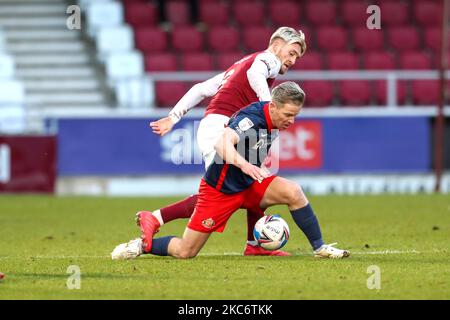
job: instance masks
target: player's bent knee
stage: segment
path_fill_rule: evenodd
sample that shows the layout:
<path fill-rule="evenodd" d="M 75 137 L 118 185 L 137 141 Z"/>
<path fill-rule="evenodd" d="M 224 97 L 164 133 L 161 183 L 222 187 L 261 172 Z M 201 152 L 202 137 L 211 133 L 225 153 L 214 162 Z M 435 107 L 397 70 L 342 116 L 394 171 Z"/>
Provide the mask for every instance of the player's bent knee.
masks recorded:
<path fill-rule="evenodd" d="M 308 201 L 302 190 L 300 186 L 294 183 L 290 186 L 290 187 L 288 191 L 288 204 L 302 207 L 307 205 Z"/>
<path fill-rule="evenodd" d="M 188 259 L 193 258 L 197 256 L 197 251 L 195 250 L 181 250 L 178 255 L 177 258 L 182 259 Z"/>

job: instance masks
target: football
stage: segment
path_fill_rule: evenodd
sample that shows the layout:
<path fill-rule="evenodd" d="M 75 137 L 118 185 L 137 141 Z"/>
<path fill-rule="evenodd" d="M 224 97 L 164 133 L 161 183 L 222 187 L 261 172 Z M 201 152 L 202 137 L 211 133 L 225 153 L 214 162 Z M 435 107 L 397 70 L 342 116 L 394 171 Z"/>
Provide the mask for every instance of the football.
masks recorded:
<path fill-rule="evenodd" d="M 255 239 L 261 247 L 267 250 L 276 250 L 281 248 L 287 243 L 290 234 L 289 227 L 285 220 L 278 215 L 269 215 L 263 217 L 256 222 L 253 233 Z"/>

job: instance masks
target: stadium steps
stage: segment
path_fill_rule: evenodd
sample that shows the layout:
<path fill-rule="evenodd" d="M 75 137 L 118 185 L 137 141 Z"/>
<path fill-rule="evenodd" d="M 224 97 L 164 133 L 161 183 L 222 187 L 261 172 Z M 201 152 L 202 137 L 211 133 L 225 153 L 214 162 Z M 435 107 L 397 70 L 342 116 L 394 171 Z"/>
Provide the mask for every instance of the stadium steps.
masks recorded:
<path fill-rule="evenodd" d="M 69 79 L 65 81 L 55 80 L 27 80 L 23 81 L 25 88 L 30 91 L 36 90 L 38 92 L 47 90 L 62 91 L 72 90 L 79 91 L 90 91 L 101 90 L 102 83 L 98 79 L 86 77 L 87 78 L 83 78 L 75 80 L 71 80 Z"/>
<path fill-rule="evenodd" d="M 16 66 L 20 67 L 35 66 L 47 66 L 64 65 L 86 65 L 90 63 L 90 56 L 86 53 L 76 53 L 78 54 L 71 53 L 63 55 L 55 54 L 42 55 L 38 55 L 26 53 L 27 54 L 15 54 L 15 62 Z"/>
<path fill-rule="evenodd" d="M 113 101 L 110 90 L 105 79 L 104 73 L 96 59 L 95 52 L 91 45 L 83 36 L 83 31 L 67 29 L 66 20 L 69 16 L 66 12 L 67 7 L 72 4 L 65 0 L 0 0 L 0 26 L 4 32 L 6 40 L 6 51 L 13 55 L 15 61 L 17 78 L 23 81 L 26 93 L 25 102 L 28 108 L 61 108 L 65 106 L 78 107 L 85 109 L 94 106 L 111 106 Z"/>

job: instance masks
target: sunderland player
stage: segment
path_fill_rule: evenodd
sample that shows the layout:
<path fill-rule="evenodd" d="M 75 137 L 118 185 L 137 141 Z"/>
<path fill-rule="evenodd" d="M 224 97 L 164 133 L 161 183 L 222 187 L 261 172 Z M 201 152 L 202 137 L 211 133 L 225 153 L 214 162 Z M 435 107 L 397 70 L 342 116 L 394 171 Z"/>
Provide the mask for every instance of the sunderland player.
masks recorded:
<path fill-rule="evenodd" d="M 204 245 L 212 232 L 223 232 L 228 220 L 234 212 L 240 208 L 244 208 L 263 214 L 265 209 L 273 205 L 286 204 L 290 211 L 295 222 L 307 237 L 313 249 L 314 257 L 327 258 L 344 258 L 350 255 L 349 251 L 338 249 L 324 243 L 318 221 L 309 203 L 300 186 L 284 178 L 272 176 L 260 166 L 279 130 L 284 130 L 294 123 L 295 118 L 301 110 L 305 96 L 303 90 L 293 82 L 284 82 L 273 89 L 271 101 L 253 103 L 233 116 L 224 132 L 215 145 L 216 154 L 201 182 L 196 207 L 182 238 L 170 236 L 153 239 L 153 244 L 150 253 L 155 255 L 164 256 L 170 255 L 176 258 L 194 258 Z M 144 253 L 144 246 L 142 237 L 117 246 L 112 253 L 112 259 L 133 259 Z M 255 164 L 249 163 L 251 159 L 255 160 Z M 262 154 L 259 150 L 264 147 Z"/>
<path fill-rule="evenodd" d="M 162 136 L 171 130 L 174 125 L 192 108 L 205 98 L 214 96 L 206 110 L 205 116 L 200 123 L 197 135 L 198 144 L 207 168 L 211 163 L 215 155 L 214 145 L 222 134 L 231 116 L 243 107 L 258 101 L 267 101 L 271 99 L 270 88 L 277 76 L 285 73 L 306 52 L 306 44 L 304 34 L 300 31 L 287 27 L 281 27 L 274 32 L 270 39 L 268 49 L 245 57 L 233 65 L 226 71 L 204 82 L 194 85 L 170 112 L 168 117 L 159 120 L 150 124 L 154 132 Z M 197 199 L 197 195 L 193 195 L 177 203 L 153 212 L 142 211 L 137 214 L 137 221 L 141 228 L 147 252 L 151 250 L 153 236 L 163 224 L 178 218 L 188 218 L 192 215 Z M 267 251 L 257 245 L 253 238 L 253 228 L 262 213 L 248 211 L 247 217 L 248 223 L 248 240 L 244 255 L 290 255 L 281 251 Z"/>

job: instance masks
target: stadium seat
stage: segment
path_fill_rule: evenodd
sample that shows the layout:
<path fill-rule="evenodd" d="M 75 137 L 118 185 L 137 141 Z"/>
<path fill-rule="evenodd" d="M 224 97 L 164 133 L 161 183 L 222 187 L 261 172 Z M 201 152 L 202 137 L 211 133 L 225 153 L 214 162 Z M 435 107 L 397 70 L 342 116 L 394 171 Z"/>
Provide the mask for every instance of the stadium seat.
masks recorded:
<path fill-rule="evenodd" d="M 229 5 L 224 3 L 218 3 L 212 2 L 210 3 L 202 3 L 200 6 L 200 20 L 204 23 L 209 26 L 227 26 L 229 21 Z"/>
<path fill-rule="evenodd" d="M 375 84 L 375 95 L 377 104 L 382 105 L 386 105 L 387 103 L 387 82 L 383 80 L 379 80 L 374 82 Z M 407 86 L 405 81 L 397 81 L 397 104 L 401 105 L 405 103 L 406 97 Z"/>
<path fill-rule="evenodd" d="M 274 30 L 270 28 L 266 27 L 248 27 L 244 29 L 243 36 L 244 44 L 248 52 L 266 50 L 269 44 L 269 40 Z"/>
<path fill-rule="evenodd" d="M 184 82 L 169 82 L 163 81 L 165 82 L 160 82 L 156 83 L 155 87 L 156 93 L 156 103 L 158 107 L 173 107 L 183 96 L 189 89 L 188 85 Z"/>
<path fill-rule="evenodd" d="M 130 2 L 126 1 L 128 2 L 124 2 L 125 21 L 134 27 L 134 28 L 139 27 L 145 27 L 154 26 L 158 24 L 159 20 L 158 15 L 157 8 L 154 4 L 147 2 L 136 1 Z"/>
<path fill-rule="evenodd" d="M 0 134 L 21 134 L 25 133 L 27 128 L 26 113 L 25 107 L 21 105 L 17 105 L 11 104 L 13 105 L 6 105 L 0 106 Z M 0 86 L 3 84 L 0 81 Z M 0 93 L 0 98 L 2 94 Z M 1 89 L 0 87 L 0 91 L 1 93 Z"/>
<path fill-rule="evenodd" d="M 370 30 L 365 27 L 357 28 L 353 31 L 353 41 L 355 49 L 359 51 L 378 51 L 384 49 L 384 32 L 381 30 Z"/>
<path fill-rule="evenodd" d="M 139 77 L 143 75 L 144 65 L 143 58 L 140 52 L 136 51 L 130 51 L 132 52 L 120 53 L 114 53 L 108 56 L 106 63 L 106 72 L 109 79 L 113 81 L 123 78 L 128 78 Z"/>
<path fill-rule="evenodd" d="M 325 1 L 322 0 L 318 1 L 310 1 L 306 3 L 306 12 L 307 20 L 312 24 L 316 26 L 331 25 L 335 25 L 337 18 L 336 6 L 335 2 L 331 1 Z"/>
<path fill-rule="evenodd" d="M 340 27 L 321 27 L 317 32 L 317 39 L 318 47 L 325 50 L 330 51 L 346 51 L 348 43 L 348 36 L 347 32 L 344 28 Z"/>
<path fill-rule="evenodd" d="M 15 66 L 13 57 L 11 55 L 0 53 L 0 80 L 5 79 L 11 79 L 14 77 L 15 73 Z"/>
<path fill-rule="evenodd" d="M 361 1 L 357 0 L 353 0 L 351 1 L 344 1 L 341 5 L 341 15 L 344 25 L 349 27 L 356 28 L 366 25 L 366 21 L 368 17 L 366 12 L 367 8 L 367 4 Z"/>
<path fill-rule="evenodd" d="M 437 105 L 439 102 L 439 96 L 440 92 L 439 87 L 439 80 L 416 80 L 412 82 L 412 95 L 413 103 L 417 105 Z"/>
<path fill-rule="evenodd" d="M 433 27 L 425 29 L 425 40 L 424 38 L 425 43 L 425 47 L 433 50 L 435 54 L 440 54 L 441 46 L 441 38 L 442 34 L 440 29 L 436 27 Z M 450 32 L 447 39 L 447 43 L 450 43 Z"/>
<path fill-rule="evenodd" d="M 414 52 L 406 52 L 401 55 L 399 60 L 401 69 L 409 69 L 416 70 L 431 69 L 432 67 L 431 59 L 430 58 L 426 53 L 413 51 Z"/>
<path fill-rule="evenodd" d="M 202 51 L 203 47 L 203 34 L 194 27 L 190 26 L 185 27 L 180 27 L 173 29 L 171 33 L 172 43 L 173 48 L 182 52 L 191 52 Z"/>
<path fill-rule="evenodd" d="M 19 81 L 15 80 L 0 80 L 0 105 L 4 104 L 6 105 L 10 104 L 11 105 L 22 105 L 25 101 L 25 89 L 23 83 Z"/>
<path fill-rule="evenodd" d="M 305 81 L 300 84 L 301 88 L 305 91 L 306 95 L 305 106 L 308 107 L 324 107 L 332 105 L 334 95 L 333 90 L 333 83 L 329 81 L 323 81 L 321 80 L 317 81 L 313 80 L 311 81 Z"/>
<path fill-rule="evenodd" d="M 121 3 L 115 2 L 108 2 L 95 2 L 89 5 L 87 11 L 86 17 L 88 36 L 95 37 L 100 27 L 112 27 L 121 25 L 123 22 L 123 8 Z"/>
<path fill-rule="evenodd" d="M 370 52 L 362 56 L 363 60 L 363 68 L 365 68 L 369 70 L 391 70 L 396 69 L 396 65 L 395 60 L 393 54 L 386 52 Z"/>
<path fill-rule="evenodd" d="M 135 29 L 135 39 L 136 47 L 140 50 L 145 53 L 149 53 L 162 52 L 166 51 L 168 47 L 168 37 L 166 32 L 161 29 L 157 27 L 139 27 Z"/>
<path fill-rule="evenodd" d="M 413 6 L 414 16 L 417 22 L 424 27 L 438 27 L 441 25 L 442 17 L 442 6 L 440 2 L 426 1 L 416 1 Z"/>
<path fill-rule="evenodd" d="M 355 70 L 359 69 L 359 60 L 357 55 L 353 53 L 349 52 L 337 52 L 333 53 L 329 53 L 328 56 L 328 65 L 329 69 L 336 70 Z"/>
<path fill-rule="evenodd" d="M 399 1 L 382 1 L 380 5 L 381 15 L 381 25 L 390 26 L 399 26 L 408 24 L 409 16 L 408 10 L 408 6 L 405 2 Z"/>
<path fill-rule="evenodd" d="M 214 27 L 209 30 L 207 36 L 207 41 L 210 48 L 215 51 L 220 52 L 227 52 L 234 51 L 238 50 L 239 43 L 239 33 L 237 29 L 232 27 L 224 26 L 220 26 L 218 27 Z"/>
<path fill-rule="evenodd" d="M 107 27 L 101 28 L 97 34 L 96 41 L 97 50 L 100 55 L 106 55 L 113 52 L 128 51 L 134 49 L 133 31 L 130 27 L 126 25 L 121 25 L 123 26 Z"/>
<path fill-rule="evenodd" d="M 369 81 L 355 80 L 344 80 L 338 82 L 338 90 L 340 93 L 341 104 L 349 106 L 361 106 L 368 105 L 370 102 L 371 90 Z"/>
<path fill-rule="evenodd" d="M 264 9 L 264 5 L 262 2 L 254 1 L 241 1 L 237 2 L 234 2 L 233 11 L 236 22 L 240 25 L 244 27 L 253 26 L 259 26 L 264 24 L 265 14 Z"/>
<path fill-rule="evenodd" d="M 145 70 L 150 72 L 155 71 L 153 72 L 168 71 L 178 71 L 177 57 L 175 54 L 169 53 L 161 53 L 159 54 L 147 54 L 145 57 Z"/>
<path fill-rule="evenodd" d="M 387 33 L 389 45 L 400 52 L 403 51 L 408 51 L 415 50 L 419 48 L 419 35 L 415 27 L 407 26 L 403 27 L 398 27 L 390 28 Z"/>
<path fill-rule="evenodd" d="M 187 71 L 212 71 L 216 69 L 214 66 L 213 60 L 211 55 L 207 53 L 188 53 L 181 56 L 181 64 L 182 70 Z"/>
<path fill-rule="evenodd" d="M 131 108 L 147 108 L 154 104 L 154 91 L 150 82 L 149 79 L 144 77 L 145 78 L 140 78 L 120 80 L 115 83 L 115 91 L 117 99 L 118 104 L 120 107 Z"/>
<path fill-rule="evenodd" d="M 245 56 L 242 52 L 238 51 L 234 52 L 224 53 L 221 53 L 217 54 L 216 59 L 216 65 L 218 70 L 223 71 L 227 70 L 230 67 L 236 62 L 241 59 Z"/>
<path fill-rule="evenodd" d="M 165 3 L 166 7 L 166 11 L 167 21 L 172 24 L 173 27 L 187 26 L 191 24 L 190 17 L 190 12 L 189 3 L 182 1 L 169 1 Z"/>
<path fill-rule="evenodd" d="M 296 64 L 292 67 L 292 70 L 320 70 L 324 69 L 324 65 L 322 55 L 321 53 L 312 51 L 307 51 L 307 53 L 297 60 Z"/>
<path fill-rule="evenodd" d="M 283 0 L 279 2 L 274 2 L 269 5 L 269 16 L 272 22 L 276 27 L 283 26 L 288 26 L 297 25 L 301 22 L 300 11 L 300 5 L 293 1 L 287 1 Z"/>

